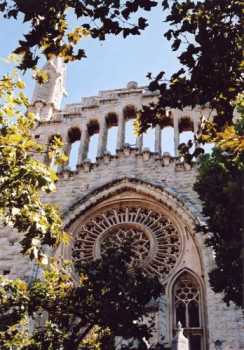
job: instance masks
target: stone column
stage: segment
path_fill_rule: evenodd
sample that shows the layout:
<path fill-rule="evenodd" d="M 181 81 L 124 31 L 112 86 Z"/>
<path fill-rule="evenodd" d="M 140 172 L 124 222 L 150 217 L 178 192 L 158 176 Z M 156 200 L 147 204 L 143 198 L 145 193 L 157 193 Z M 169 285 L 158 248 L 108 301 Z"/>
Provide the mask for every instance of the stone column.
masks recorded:
<path fill-rule="evenodd" d="M 118 118 L 118 124 L 117 141 L 117 149 L 121 149 L 123 146 L 125 139 L 125 125 L 124 114 L 122 110 L 120 111 Z"/>
<path fill-rule="evenodd" d="M 87 157 L 87 154 L 89 146 L 89 140 L 90 138 L 88 132 L 87 124 L 85 123 L 84 123 L 81 130 L 81 137 L 79 146 L 78 155 L 77 165 L 78 165 L 82 164 Z"/>
<path fill-rule="evenodd" d="M 155 130 L 155 152 L 158 153 L 159 158 L 161 155 L 161 129 L 160 125 L 156 125 Z"/>
<path fill-rule="evenodd" d="M 63 146 L 63 150 L 64 154 L 68 157 L 70 156 L 71 146 L 71 145 L 68 134 L 67 133 L 63 139 L 63 143 L 66 145 Z M 69 162 L 68 160 L 67 163 Z"/>
<path fill-rule="evenodd" d="M 143 134 L 139 136 L 136 138 L 136 146 L 138 149 L 139 153 L 143 152 L 142 151 L 143 145 Z"/>
<path fill-rule="evenodd" d="M 179 145 L 179 124 L 178 126 L 179 119 L 179 115 L 176 110 L 175 112 L 174 110 L 173 115 L 174 131 L 174 144 L 175 156 L 177 157 L 179 153 L 178 149 Z"/>
<path fill-rule="evenodd" d="M 99 127 L 99 135 L 98 142 L 97 157 L 99 157 L 103 156 L 104 152 L 106 148 L 107 136 L 107 129 L 106 120 L 105 116 L 104 116 L 101 121 Z"/>

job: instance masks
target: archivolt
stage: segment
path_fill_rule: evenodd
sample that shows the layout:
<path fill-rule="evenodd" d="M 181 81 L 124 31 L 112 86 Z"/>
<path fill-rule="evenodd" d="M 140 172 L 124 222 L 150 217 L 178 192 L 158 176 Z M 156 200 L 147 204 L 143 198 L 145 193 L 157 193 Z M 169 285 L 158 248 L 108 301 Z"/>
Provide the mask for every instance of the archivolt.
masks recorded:
<path fill-rule="evenodd" d="M 89 194 L 83 197 L 66 211 L 63 216 L 63 220 L 65 228 L 68 228 L 77 218 L 82 216 L 91 208 L 121 193 L 128 191 L 144 196 L 149 199 L 153 200 L 176 215 L 180 219 L 184 222 L 184 224 L 189 231 L 194 231 L 195 224 L 198 223 L 198 220 L 188 206 L 174 195 L 160 186 L 138 179 L 126 177 L 118 180 L 115 180 L 97 188 L 89 193 Z"/>

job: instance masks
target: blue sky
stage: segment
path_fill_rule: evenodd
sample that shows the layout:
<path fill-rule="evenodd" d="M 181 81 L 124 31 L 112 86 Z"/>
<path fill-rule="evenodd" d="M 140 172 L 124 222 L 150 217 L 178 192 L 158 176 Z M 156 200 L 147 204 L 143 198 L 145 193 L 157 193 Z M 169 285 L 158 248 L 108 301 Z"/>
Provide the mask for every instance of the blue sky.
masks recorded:
<path fill-rule="evenodd" d="M 149 71 L 156 75 L 162 70 L 166 71 L 169 77 L 178 67 L 178 62 L 175 53 L 171 52 L 170 43 L 164 38 L 163 34 L 169 25 L 162 22 L 165 16 L 160 6 L 149 12 L 141 12 L 140 15 L 145 16 L 148 20 L 149 26 L 145 29 L 140 36 L 131 36 L 123 39 L 121 35 L 117 36 L 108 36 L 106 41 L 95 40 L 91 38 L 85 39 L 80 43 L 80 47 L 84 48 L 86 52 L 87 58 L 67 65 L 67 91 L 69 95 L 62 103 L 70 103 L 78 101 L 84 96 L 96 95 L 100 90 L 125 87 L 128 82 L 133 80 L 138 82 L 140 86 L 149 84 L 146 76 Z M 6 58 L 11 51 L 15 49 L 18 44 L 18 40 L 23 39 L 23 34 L 27 33 L 28 24 L 23 24 L 20 17 L 18 20 L 6 20 L 0 17 L 0 39 L 1 45 L 0 56 Z M 30 73 L 23 78 L 27 81 L 28 86 L 27 95 L 31 98 L 34 83 L 30 80 Z M 70 29 L 74 28 L 77 24 L 73 16 L 70 16 Z M 6 70 L 5 65 L 1 63 L 0 72 Z"/>
<path fill-rule="evenodd" d="M 176 53 L 171 51 L 170 43 L 164 38 L 163 33 L 168 29 L 168 24 L 163 22 L 165 15 L 160 7 L 153 9 L 150 13 L 142 11 L 141 15 L 147 17 L 149 25 L 146 29 L 140 36 L 131 36 L 124 39 L 120 36 L 108 36 L 106 41 L 101 42 L 90 38 L 84 40 L 80 43 L 80 47 L 85 49 L 87 57 L 81 61 L 67 64 L 67 84 L 66 89 L 68 93 L 68 97 L 64 98 L 62 104 L 77 102 L 84 96 L 93 96 L 98 94 L 99 90 L 102 90 L 125 87 L 129 81 L 137 81 L 139 85 L 147 85 L 149 82 L 146 76 L 148 72 L 152 72 L 154 76 L 163 70 L 169 78 L 179 67 Z M 0 40 L 1 44 L 0 57 L 7 57 L 10 52 L 15 49 L 18 44 L 18 40 L 23 39 L 23 34 L 27 33 L 28 25 L 22 23 L 21 19 L 15 20 L 6 20 L 0 17 Z M 23 78 L 27 84 L 26 94 L 31 99 L 34 86 L 34 82 L 31 78 L 31 72 L 28 72 Z M 145 146 L 153 148 L 152 132 L 149 132 L 145 137 Z M 77 24 L 73 16 L 70 16 L 70 28 L 74 28 Z M 5 72 L 8 67 L 1 62 L 0 65 L 0 73 Z M 166 140 L 166 144 L 168 145 L 170 153 L 173 154 L 173 148 L 170 144 L 171 140 Z M 128 142 L 133 143 L 132 132 L 131 133 L 131 140 L 129 137 Z M 39 67 L 45 62 L 43 57 Z M 167 136 L 172 139 L 172 134 Z M 94 160 L 95 153 L 91 156 Z M 186 139 L 190 138 L 185 134 Z"/>

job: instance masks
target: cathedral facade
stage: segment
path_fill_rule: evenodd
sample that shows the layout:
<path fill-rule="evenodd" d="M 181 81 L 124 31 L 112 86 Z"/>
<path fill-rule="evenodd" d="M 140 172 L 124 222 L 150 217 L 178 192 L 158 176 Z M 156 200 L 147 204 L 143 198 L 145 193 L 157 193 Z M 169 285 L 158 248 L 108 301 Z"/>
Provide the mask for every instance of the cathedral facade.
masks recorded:
<path fill-rule="evenodd" d="M 157 101 L 158 95 L 149 91 L 147 87 L 141 87 L 135 82 L 129 82 L 125 88 L 101 91 L 98 96 L 83 98 L 81 102 L 66 105 L 63 110 L 59 110 L 62 97 L 65 92 L 65 67 L 57 58 L 43 66 L 49 77 L 49 82 L 42 86 L 36 85 L 29 110 L 37 115 L 39 122 L 33 134 L 33 138 L 48 147 L 54 136 L 59 136 L 65 144 L 64 149 L 65 154 L 70 157 L 76 143 L 76 169 L 71 169 L 70 165 L 57 169 L 59 179 L 57 183 L 57 192 L 49 195 L 47 200 L 59 206 L 63 219 L 65 230 L 72 234 L 72 244 L 59 246 L 54 253 L 57 258 L 89 261 L 99 258 L 108 238 L 112 236 L 119 242 L 126 236 L 133 237 L 133 248 L 136 253 L 133 263 L 142 268 L 149 274 L 157 274 L 165 291 L 150 311 L 156 322 L 156 330 L 151 343 L 162 342 L 163 337 L 167 344 L 171 344 L 179 320 L 184 330 L 184 335 L 189 339 L 189 350 L 236 350 L 244 348 L 241 310 L 232 304 L 228 307 L 221 300 L 221 295 L 215 294 L 209 286 L 208 273 L 214 265 L 214 255 L 212 250 L 204 245 L 204 240 L 201 234 L 196 232 L 195 225 L 204 222 L 201 212 L 201 204 L 192 187 L 198 172 L 197 163 L 187 164 L 177 156 L 181 132 L 188 131 L 196 134 L 200 120 L 199 109 L 170 110 L 164 121 L 164 127 L 155 126 L 153 140 L 154 150 L 144 146 L 143 136 L 137 137 L 133 146 L 126 141 L 126 122 L 135 119 L 142 106 Z M 1 246 L 0 253 L 0 272 L 11 277 L 34 278 L 37 271 L 28 260 L 20 255 L 20 247 L 15 234 L 5 228 L 0 233 Z M 162 147 L 163 129 L 169 127 L 173 130 L 174 154 L 165 151 Z M 96 161 L 90 161 L 91 139 L 97 134 Z M 116 151 L 112 152 L 108 150 L 108 136 L 113 129 L 117 132 L 113 140 Z M 42 161 L 48 163 L 48 159 L 44 155 Z"/>

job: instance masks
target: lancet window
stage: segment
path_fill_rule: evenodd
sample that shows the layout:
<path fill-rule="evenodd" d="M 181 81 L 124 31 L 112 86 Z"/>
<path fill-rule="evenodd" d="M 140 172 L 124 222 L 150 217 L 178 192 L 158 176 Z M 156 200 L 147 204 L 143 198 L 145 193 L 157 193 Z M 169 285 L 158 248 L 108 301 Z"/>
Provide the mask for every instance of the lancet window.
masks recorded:
<path fill-rule="evenodd" d="M 201 292 L 200 287 L 198 283 L 195 278 L 188 273 L 184 273 L 176 282 L 173 290 L 174 308 L 174 327 L 180 321 L 184 330 L 184 335 L 188 338 L 189 342 L 189 350 L 203 350 L 203 325 L 201 305 Z"/>

